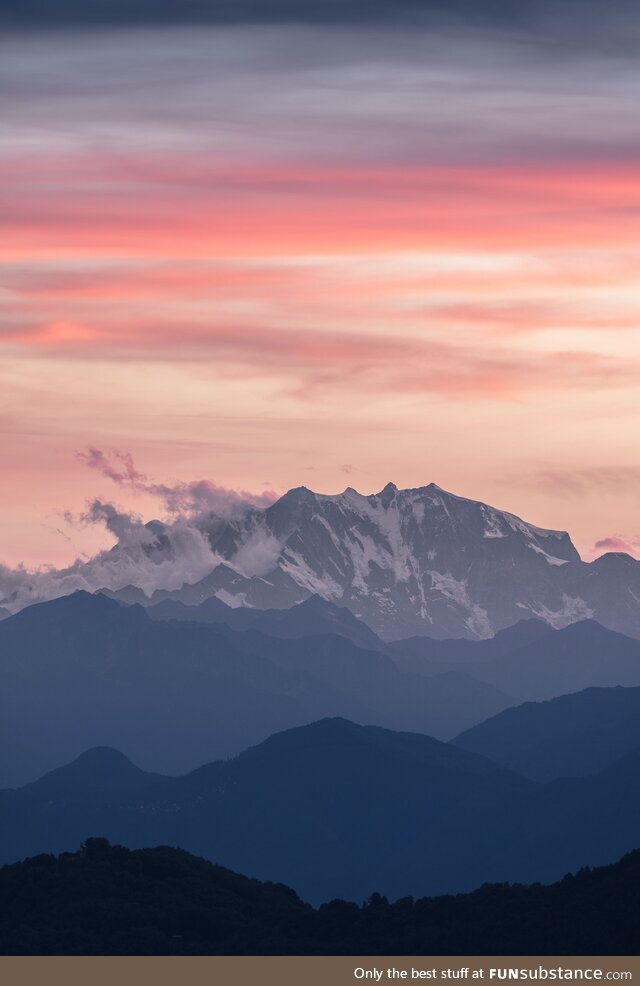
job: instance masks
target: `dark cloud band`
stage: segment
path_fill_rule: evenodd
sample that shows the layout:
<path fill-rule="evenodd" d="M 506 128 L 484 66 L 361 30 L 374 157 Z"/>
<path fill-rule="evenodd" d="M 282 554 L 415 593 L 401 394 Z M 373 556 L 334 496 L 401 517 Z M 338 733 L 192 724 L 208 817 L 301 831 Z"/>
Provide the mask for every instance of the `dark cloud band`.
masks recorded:
<path fill-rule="evenodd" d="M 54 4 L 48 0 L 3 0 L 0 4 L 0 20 L 5 24 L 36 27 L 109 25 L 217 23 L 223 24 L 312 23 L 396 22 L 403 26 L 413 21 L 440 19 L 487 26 L 526 26 L 541 21 L 551 24 L 571 24 L 583 27 L 590 20 L 602 26 L 615 17 L 633 12 L 633 0 L 571 0 L 533 0 L 527 4 L 519 0 L 436 0 L 59 0 Z"/>

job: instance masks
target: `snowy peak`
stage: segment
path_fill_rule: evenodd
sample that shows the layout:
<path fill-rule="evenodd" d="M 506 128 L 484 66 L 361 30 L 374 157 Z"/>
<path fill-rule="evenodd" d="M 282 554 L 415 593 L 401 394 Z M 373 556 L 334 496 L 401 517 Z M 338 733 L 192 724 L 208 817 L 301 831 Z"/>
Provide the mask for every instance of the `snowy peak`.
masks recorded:
<path fill-rule="evenodd" d="M 579 555 L 566 532 L 543 529 L 527 523 L 515 515 L 448 492 L 433 483 L 421 488 L 400 490 L 392 482 L 378 493 L 367 496 L 350 487 L 337 496 L 316 496 L 316 503 L 332 502 L 342 510 L 352 512 L 378 525 L 383 532 L 388 534 L 392 527 L 408 528 L 413 520 L 419 528 L 436 536 L 439 530 L 447 530 L 459 539 L 478 538 L 489 539 L 524 538 L 530 549 L 545 558 L 548 564 L 555 565 L 579 560 Z M 397 515 L 397 520 L 391 521 L 389 513 Z"/>
<path fill-rule="evenodd" d="M 255 509 L 205 533 L 220 562 L 203 580 L 173 595 L 192 605 L 214 595 L 232 607 L 288 608 L 314 595 L 349 610 L 383 638 L 391 639 L 421 634 L 436 637 L 485 638 L 526 618 L 537 618 L 558 629 L 583 619 L 595 619 L 609 628 L 640 638 L 640 563 L 627 556 L 610 554 L 591 564 L 583 563 L 567 532 L 541 528 L 512 513 L 446 491 L 433 482 L 420 488 L 400 489 L 390 481 L 380 492 L 366 495 L 349 486 L 339 494 L 318 494 L 303 486 L 291 490 L 266 509 Z"/>
<path fill-rule="evenodd" d="M 238 577 L 235 589 L 225 584 L 223 599 L 228 602 L 235 591 L 241 604 L 255 605 L 267 595 L 269 606 L 289 606 L 312 594 L 346 607 L 381 635 L 389 637 L 421 632 L 437 636 L 485 637 L 527 615 L 542 617 L 555 625 L 571 621 L 577 614 L 592 615 L 590 606 L 568 593 L 546 593 L 540 588 L 553 580 L 558 569 L 582 563 L 567 533 L 539 528 L 508 512 L 447 492 L 434 483 L 418 488 L 401 490 L 390 482 L 377 494 L 365 495 L 351 487 L 336 495 L 317 494 L 303 486 L 291 490 L 265 511 L 256 510 L 228 526 L 223 537 L 216 540 L 215 549 Z"/>

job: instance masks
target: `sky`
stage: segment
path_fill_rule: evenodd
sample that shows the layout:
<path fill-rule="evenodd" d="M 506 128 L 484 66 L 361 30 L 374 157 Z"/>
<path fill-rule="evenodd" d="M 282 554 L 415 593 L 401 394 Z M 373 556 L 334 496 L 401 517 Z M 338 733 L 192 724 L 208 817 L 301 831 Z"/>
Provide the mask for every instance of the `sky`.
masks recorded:
<path fill-rule="evenodd" d="M 401 488 L 437 483 L 446 489 L 509 510 L 540 526 L 567 530 L 587 561 L 608 549 L 640 554 L 639 498 L 640 370 L 640 20 L 633 4 L 468 2 L 252 3 L 3 3 L 0 52 L 3 129 L 0 141 L 0 425 L 2 452 L 0 563 L 65 566 L 115 542 L 98 502 L 147 519 L 178 514 L 193 490 L 265 504 L 295 485 L 333 494 L 349 486 L 370 494 L 392 481 Z"/>

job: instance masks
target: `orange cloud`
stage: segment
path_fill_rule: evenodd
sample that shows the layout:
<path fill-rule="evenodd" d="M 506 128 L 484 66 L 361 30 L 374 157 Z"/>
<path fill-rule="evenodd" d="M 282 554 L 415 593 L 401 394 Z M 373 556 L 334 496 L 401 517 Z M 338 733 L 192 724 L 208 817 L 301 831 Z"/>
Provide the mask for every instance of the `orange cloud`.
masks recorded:
<path fill-rule="evenodd" d="M 9 342 L 17 342 L 31 346 L 46 348 L 68 347 L 85 344 L 96 340 L 98 335 L 89 327 L 71 321 L 62 320 L 50 322 L 27 331 L 14 333 L 9 332 L 4 335 L 4 341 Z"/>

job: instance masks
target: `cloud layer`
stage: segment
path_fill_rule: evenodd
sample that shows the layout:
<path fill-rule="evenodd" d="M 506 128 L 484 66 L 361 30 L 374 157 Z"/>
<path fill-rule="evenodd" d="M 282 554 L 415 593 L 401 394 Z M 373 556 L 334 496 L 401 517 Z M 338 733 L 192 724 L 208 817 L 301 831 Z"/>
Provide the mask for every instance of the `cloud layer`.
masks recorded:
<path fill-rule="evenodd" d="M 115 5 L 85 5 L 107 30 L 15 31 L 0 45 L 7 102 L 0 153 L 0 204 L 4 227 L 0 253 L 0 422 L 5 438 L 1 537 L 7 562 L 70 561 L 74 552 L 99 550 L 96 524 L 59 535 L 57 513 L 95 499 L 94 477 L 117 481 L 123 514 L 159 503 L 173 517 L 236 509 L 226 490 L 286 489 L 314 468 L 321 489 L 339 488 L 345 463 L 354 463 L 378 490 L 390 480 L 413 487 L 432 480 L 467 495 L 495 501 L 545 526 L 571 527 L 582 550 L 590 550 L 599 532 L 635 529 L 630 488 L 594 479 L 635 465 L 640 409 L 639 131 L 640 80 L 633 20 L 626 4 L 502 4 L 454 4 L 449 18 L 417 22 L 437 5 L 369 4 L 366 30 L 357 4 L 283 4 L 268 24 L 233 3 L 234 25 L 126 30 Z M 131 449 L 143 472 L 115 453 L 101 460 L 86 447 Z M 55 4 L 58 21 L 79 26 L 78 7 Z M 214 475 L 221 485 L 180 483 L 182 475 Z M 505 477 L 527 474 L 541 481 L 515 484 L 504 494 Z M 179 4 L 183 20 L 205 8 Z M 394 24 L 373 23 L 393 10 Z M 45 8 L 31 5 L 37 25 Z M 164 487 L 148 476 L 170 477 Z"/>

